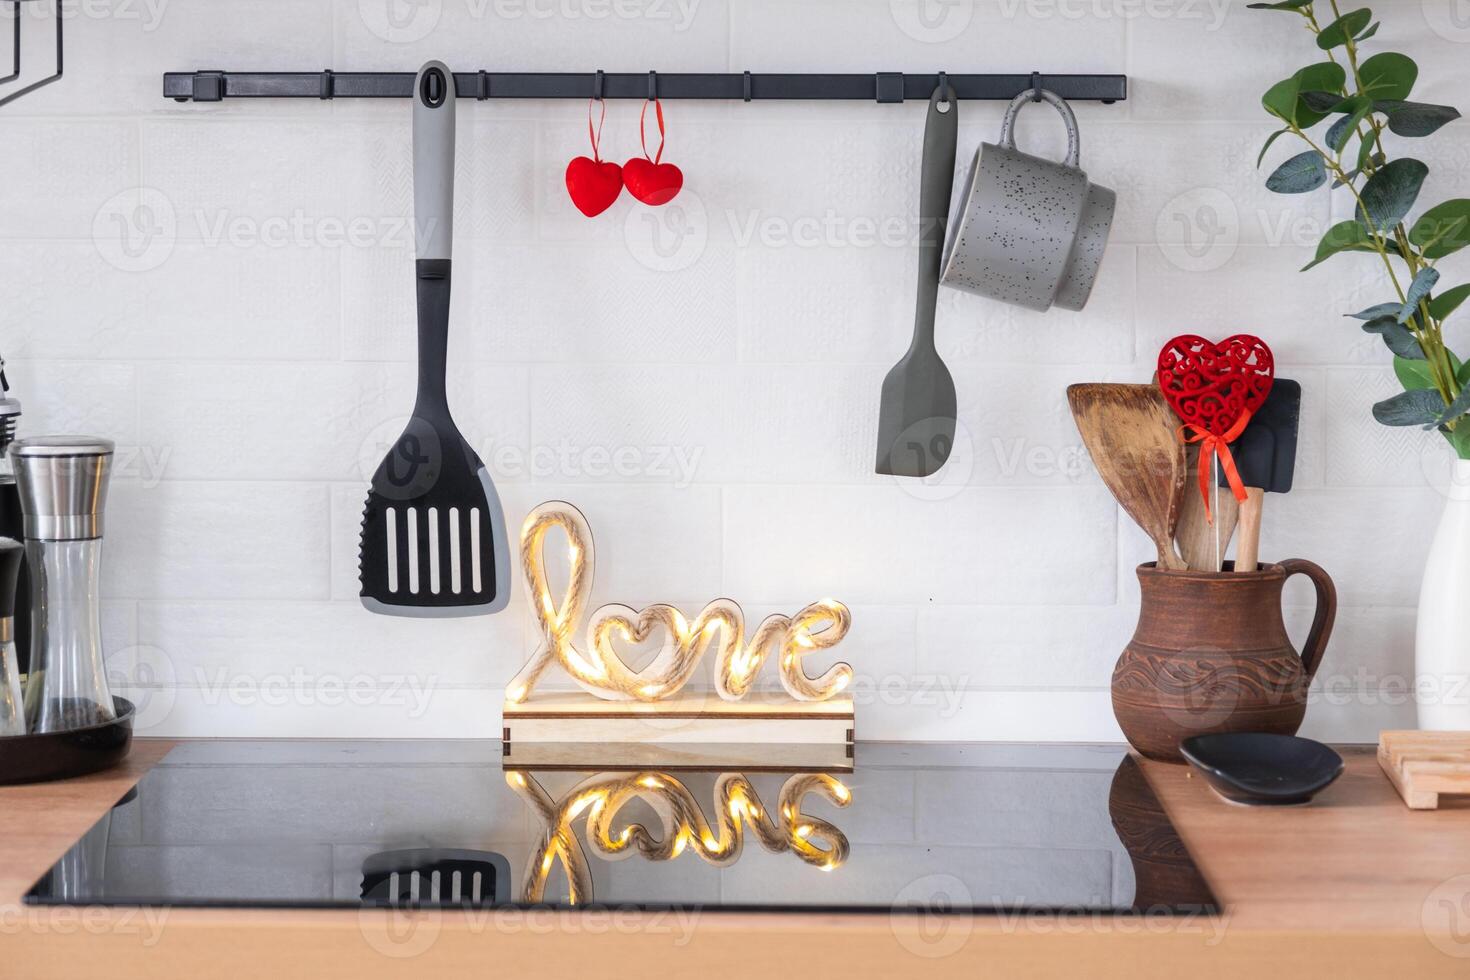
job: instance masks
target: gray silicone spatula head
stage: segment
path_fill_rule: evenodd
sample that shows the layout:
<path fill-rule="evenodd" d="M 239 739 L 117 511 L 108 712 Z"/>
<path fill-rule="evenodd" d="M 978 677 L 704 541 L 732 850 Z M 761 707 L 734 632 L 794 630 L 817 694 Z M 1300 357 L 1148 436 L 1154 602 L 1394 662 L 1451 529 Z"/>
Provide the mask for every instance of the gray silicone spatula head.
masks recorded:
<path fill-rule="evenodd" d="M 450 415 L 446 391 L 447 349 L 451 286 L 455 87 L 452 73 L 440 62 L 428 62 L 418 74 L 414 91 L 414 179 L 419 362 L 418 393 L 411 420 L 375 472 L 364 510 L 360 544 L 361 595 L 364 606 L 374 612 L 403 616 L 436 617 L 480 615 L 504 609 L 509 597 L 508 541 L 500 501 L 484 465 L 461 434 Z"/>
<path fill-rule="evenodd" d="M 926 477 L 938 471 L 950 457 L 956 429 L 957 397 L 953 379 L 936 350 L 934 340 L 935 313 L 946 224 L 952 188 L 957 140 L 957 103 L 950 88 L 942 87 L 931 96 L 925 127 L 921 180 L 919 268 L 914 338 L 908 351 L 886 376 L 881 390 L 876 472 L 887 475 Z"/>

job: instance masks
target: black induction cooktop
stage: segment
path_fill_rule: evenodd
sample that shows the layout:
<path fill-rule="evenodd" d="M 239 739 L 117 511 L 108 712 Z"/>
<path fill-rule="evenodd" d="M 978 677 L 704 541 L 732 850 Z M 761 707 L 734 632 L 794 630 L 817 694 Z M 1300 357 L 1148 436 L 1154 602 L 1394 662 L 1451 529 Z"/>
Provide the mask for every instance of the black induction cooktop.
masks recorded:
<path fill-rule="evenodd" d="M 1060 745 L 861 744 L 850 771 L 508 768 L 498 742 L 260 742 L 198 742 L 173 750 L 33 887 L 25 899 L 32 904 L 340 908 L 371 906 L 550 906 L 884 912 L 910 907 L 941 911 L 1087 910 L 1106 913 L 1212 914 L 1215 900 L 1135 762 L 1120 747 Z"/>

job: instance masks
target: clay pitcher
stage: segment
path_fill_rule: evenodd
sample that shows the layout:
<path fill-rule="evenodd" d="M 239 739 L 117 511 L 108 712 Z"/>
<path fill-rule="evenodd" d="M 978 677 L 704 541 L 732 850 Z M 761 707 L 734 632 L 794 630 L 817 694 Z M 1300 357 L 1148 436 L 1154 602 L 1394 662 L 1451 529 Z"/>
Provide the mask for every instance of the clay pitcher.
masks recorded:
<path fill-rule="evenodd" d="M 1114 713 L 1128 741 L 1146 757 L 1180 763 L 1179 742 L 1193 735 L 1241 731 L 1295 734 L 1304 718 L 1308 686 L 1320 663 L 1331 634 L 1336 612 L 1336 589 L 1325 571 L 1310 561 L 1295 559 L 1275 564 L 1261 564 L 1255 572 L 1235 573 L 1230 562 L 1222 573 L 1160 570 L 1152 562 L 1138 567 L 1143 602 L 1135 635 L 1116 664 L 1111 685 Z M 1288 576 L 1304 573 L 1316 586 L 1317 610 L 1303 651 L 1299 654 L 1290 643 L 1281 612 L 1282 592 Z"/>

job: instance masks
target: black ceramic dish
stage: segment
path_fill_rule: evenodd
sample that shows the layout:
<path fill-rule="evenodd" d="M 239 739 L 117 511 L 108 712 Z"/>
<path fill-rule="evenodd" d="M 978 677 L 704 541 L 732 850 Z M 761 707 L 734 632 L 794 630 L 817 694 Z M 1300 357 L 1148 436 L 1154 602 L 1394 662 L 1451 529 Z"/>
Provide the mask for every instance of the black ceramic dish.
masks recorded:
<path fill-rule="evenodd" d="M 61 732 L 0 737 L 0 785 L 41 782 L 76 777 L 109 768 L 124 760 L 130 748 L 136 706 L 126 699 L 113 697 L 117 716 L 115 720 L 83 728 Z"/>
<path fill-rule="evenodd" d="M 1305 804 L 1342 774 L 1345 765 L 1340 755 L 1324 744 L 1302 737 L 1262 733 L 1223 733 L 1194 736 L 1181 741 L 1180 750 L 1185 759 L 1201 773 L 1212 788 L 1228 802 L 1257 806 L 1288 806 Z"/>

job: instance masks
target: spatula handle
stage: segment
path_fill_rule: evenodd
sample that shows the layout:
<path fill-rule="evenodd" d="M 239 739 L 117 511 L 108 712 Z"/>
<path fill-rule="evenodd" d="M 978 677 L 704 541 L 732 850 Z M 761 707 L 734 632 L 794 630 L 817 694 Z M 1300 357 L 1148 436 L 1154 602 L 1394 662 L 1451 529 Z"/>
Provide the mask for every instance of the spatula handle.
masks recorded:
<path fill-rule="evenodd" d="M 1248 487 L 1246 499 L 1239 504 L 1239 538 L 1235 568 L 1237 572 L 1255 572 L 1259 562 L 1258 550 L 1260 537 L 1264 492 L 1262 488 Z"/>
<path fill-rule="evenodd" d="M 419 70 L 414 86 L 413 137 L 414 221 L 417 258 L 421 260 L 448 260 L 452 258 L 456 89 L 453 74 L 442 62 L 430 61 Z"/>
<path fill-rule="evenodd" d="M 921 168 L 919 269 L 914 343 L 933 346 L 934 326 L 945 236 L 952 193 L 958 134 L 958 103 L 953 88 L 946 84 L 936 88 L 931 97 L 926 117 Z"/>

